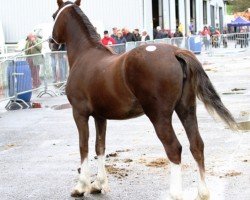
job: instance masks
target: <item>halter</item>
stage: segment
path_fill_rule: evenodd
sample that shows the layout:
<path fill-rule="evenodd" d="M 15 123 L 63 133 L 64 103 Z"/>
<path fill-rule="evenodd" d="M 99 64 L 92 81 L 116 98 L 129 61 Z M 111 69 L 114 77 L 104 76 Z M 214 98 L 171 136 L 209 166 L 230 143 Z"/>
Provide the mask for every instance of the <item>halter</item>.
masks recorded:
<path fill-rule="evenodd" d="M 71 6 L 75 4 L 69 4 L 65 6 L 60 9 L 54 21 L 53 30 L 55 25 L 55 24 L 59 16 L 66 8 Z M 58 43 L 52 36 L 51 38 L 55 43 L 59 45 L 61 43 Z"/>

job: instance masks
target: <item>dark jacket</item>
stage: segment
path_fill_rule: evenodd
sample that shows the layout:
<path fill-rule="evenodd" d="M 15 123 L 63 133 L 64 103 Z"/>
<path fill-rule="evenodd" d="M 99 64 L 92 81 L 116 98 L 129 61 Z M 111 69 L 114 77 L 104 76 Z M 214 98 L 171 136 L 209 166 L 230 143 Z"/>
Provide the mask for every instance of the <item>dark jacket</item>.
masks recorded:
<path fill-rule="evenodd" d="M 141 41 L 141 35 L 140 34 L 136 35 L 134 33 L 135 41 Z"/>
<path fill-rule="evenodd" d="M 150 40 L 150 36 L 148 34 L 145 39 L 146 41 L 149 40 Z"/>
<path fill-rule="evenodd" d="M 124 34 L 124 38 L 125 38 L 127 42 L 136 41 L 134 34 L 133 34 L 129 32 L 129 34 L 128 32 L 125 36 Z"/>
<path fill-rule="evenodd" d="M 178 30 L 174 33 L 174 37 L 183 37 L 183 34 L 179 31 Z"/>
<path fill-rule="evenodd" d="M 115 38 L 116 44 L 119 44 L 126 43 L 126 39 L 123 37 L 119 38 L 117 37 Z"/>
<path fill-rule="evenodd" d="M 146 41 L 150 40 L 150 36 L 148 35 L 146 35 L 145 40 Z M 141 38 L 141 42 L 143 37 L 143 35 Z"/>
<path fill-rule="evenodd" d="M 169 36 L 167 34 L 162 31 L 158 31 L 154 34 L 156 34 L 155 37 L 155 39 L 161 39 L 166 38 Z"/>

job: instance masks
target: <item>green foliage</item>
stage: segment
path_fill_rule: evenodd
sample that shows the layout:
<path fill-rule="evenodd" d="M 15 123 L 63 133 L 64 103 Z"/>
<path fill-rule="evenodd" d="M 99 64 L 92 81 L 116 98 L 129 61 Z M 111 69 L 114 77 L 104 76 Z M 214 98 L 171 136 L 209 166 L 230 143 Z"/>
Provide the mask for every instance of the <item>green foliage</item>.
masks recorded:
<path fill-rule="evenodd" d="M 233 6 L 231 5 L 227 5 L 227 14 L 229 15 L 233 15 L 234 11 L 233 13 Z"/>
<path fill-rule="evenodd" d="M 232 0 L 234 1 L 229 1 L 229 6 L 232 6 L 232 10 L 233 14 L 235 12 L 242 12 L 246 10 L 248 8 L 250 8 L 250 4 L 249 0 Z"/>

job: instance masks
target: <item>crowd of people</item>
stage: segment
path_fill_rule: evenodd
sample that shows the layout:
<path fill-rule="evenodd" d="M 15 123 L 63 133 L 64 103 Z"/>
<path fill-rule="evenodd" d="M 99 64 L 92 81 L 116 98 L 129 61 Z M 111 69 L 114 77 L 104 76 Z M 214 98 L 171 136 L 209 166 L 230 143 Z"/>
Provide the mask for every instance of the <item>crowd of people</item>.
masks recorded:
<path fill-rule="evenodd" d="M 101 41 L 104 45 L 123 44 L 127 42 L 131 42 L 144 41 L 150 40 L 150 36 L 148 34 L 144 29 L 140 35 L 139 29 L 134 29 L 133 32 L 130 32 L 128 28 L 125 28 L 119 29 L 116 27 L 115 27 L 111 29 L 113 33 L 112 32 L 111 36 L 107 30 L 104 31 L 104 36 Z"/>
<path fill-rule="evenodd" d="M 146 30 L 144 30 L 140 33 L 139 29 L 134 29 L 131 33 L 128 28 L 117 29 L 119 28 L 115 27 L 113 27 L 115 28 L 112 28 L 112 34 L 110 35 L 108 30 L 104 30 L 104 36 L 101 41 L 102 41 L 102 44 L 106 45 L 123 44 L 127 42 L 136 42 L 140 41 L 144 42 L 150 40 L 151 40 L 150 36 L 148 34 Z M 177 28 L 176 26 L 176 31 L 172 34 L 171 31 L 167 29 L 163 29 L 159 26 L 158 26 L 154 29 L 153 30 L 153 37 L 152 39 L 161 39 L 166 38 L 179 37 L 183 37 L 183 26 L 180 24 Z"/>
<path fill-rule="evenodd" d="M 220 32 L 219 28 L 215 28 L 211 26 L 204 26 L 202 31 L 199 32 L 199 36 L 200 34 L 203 38 L 203 42 L 205 46 L 205 49 L 208 49 L 210 44 L 215 48 L 219 47 L 219 46 L 222 41 L 223 47 L 225 47 L 226 48 L 228 44 L 227 43 L 227 37 L 222 35 L 220 38 L 221 34 L 229 34 L 226 28 L 221 32 L 223 33 Z M 240 33 L 235 35 L 236 44 L 239 44 L 243 49 L 243 46 L 248 46 L 248 35 L 247 30 L 245 27 L 241 27 L 239 31 L 235 33 Z"/>

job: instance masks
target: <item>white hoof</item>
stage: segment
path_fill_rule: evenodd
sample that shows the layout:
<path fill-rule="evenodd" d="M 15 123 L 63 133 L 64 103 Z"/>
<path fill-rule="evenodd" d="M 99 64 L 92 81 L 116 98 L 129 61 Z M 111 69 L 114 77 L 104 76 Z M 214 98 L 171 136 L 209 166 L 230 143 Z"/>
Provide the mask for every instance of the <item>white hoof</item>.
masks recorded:
<path fill-rule="evenodd" d="M 206 185 L 204 184 L 206 183 L 201 183 L 199 186 L 198 191 L 198 195 L 196 199 L 197 200 L 209 200 L 210 198 L 210 194 L 208 189 Z"/>
<path fill-rule="evenodd" d="M 101 180 L 97 178 L 98 179 L 94 181 L 91 185 L 92 189 L 91 187 L 91 193 L 98 193 L 107 194 L 110 190 L 108 185 L 108 181 L 106 180 Z"/>
<path fill-rule="evenodd" d="M 199 194 L 198 192 L 198 195 L 196 199 L 197 200 L 209 200 L 210 198 L 210 197 L 209 193 L 205 194 Z"/>
<path fill-rule="evenodd" d="M 183 200 L 183 197 L 182 193 L 178 192 L 170 192 L 170 196 L 172 200 Z"/>
<path fill-rule="evenodd" d="M 71 193 L 71 196 L 74 197 L 78 197 L 87 196 L 89 195 L 91 191 L 91 187 L 86 185 L 84 186 L 83 184 L 79 183 L 77 183 L 77 184 Z"/>

